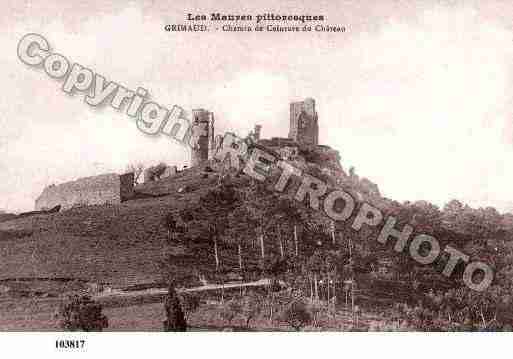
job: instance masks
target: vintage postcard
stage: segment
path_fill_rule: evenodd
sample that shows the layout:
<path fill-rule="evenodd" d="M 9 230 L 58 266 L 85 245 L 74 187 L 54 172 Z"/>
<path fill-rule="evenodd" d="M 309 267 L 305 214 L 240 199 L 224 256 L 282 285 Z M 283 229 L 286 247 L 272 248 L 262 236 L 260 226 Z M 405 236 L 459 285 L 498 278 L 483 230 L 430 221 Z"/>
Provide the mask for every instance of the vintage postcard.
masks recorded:
<path fill-rule="evenodd" d="M 87 332 L 244 332 L 509 332 L 513 330 L 513 166 L 513 3 L 508 1 L 353 1 L 117 1 L 2 1 L 0 15 L 4 94 L 0 101 L 0 332 L 54 332 L 54 350 L 73 351 L 87 346 Z"/>

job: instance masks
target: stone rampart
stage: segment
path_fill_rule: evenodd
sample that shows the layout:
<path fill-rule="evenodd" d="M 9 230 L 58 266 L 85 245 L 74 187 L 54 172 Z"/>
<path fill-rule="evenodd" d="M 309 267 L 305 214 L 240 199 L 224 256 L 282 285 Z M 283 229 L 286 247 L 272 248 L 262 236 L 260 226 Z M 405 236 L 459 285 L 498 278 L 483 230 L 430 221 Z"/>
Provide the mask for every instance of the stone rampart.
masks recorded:
<path fill-rule="evenodd" d="M 96 176 L 83 178 L 57 185 L 51 185 L 45 188 L 40 196 L 36 199 L 35 206 L 35 210 L 47 210 L 61 204 L 61 209 L 68 209 L 74 207 L 81 206 L 107 204 L 116 204 L 130 198 L 133 194 L 133 173 L 128 173 L 120 176 L 120 175 L 113 173 Z"/>

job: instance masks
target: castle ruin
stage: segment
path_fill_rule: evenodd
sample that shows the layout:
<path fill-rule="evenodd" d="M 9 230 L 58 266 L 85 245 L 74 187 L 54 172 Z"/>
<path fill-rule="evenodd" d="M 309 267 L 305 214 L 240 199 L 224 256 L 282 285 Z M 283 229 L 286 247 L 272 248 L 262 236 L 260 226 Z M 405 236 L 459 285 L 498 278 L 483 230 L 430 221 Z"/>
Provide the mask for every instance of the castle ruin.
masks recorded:
<path fill-rule="evenodd" d="M 254 126 L 254 130 L 253 132 L 255 141 L 259 141 L 261 137 L 261 132 L 262 126 L 258 124 Z"/>
<path fill-rule="evenodd" d="M 62 209 L 68 209 L 76 206 L 106 204 L 116 204 L 134 196 L 134 173 L 120 175 L 110 173 L 98 176 L 83 178 L 73 181 L 46 187 L 36 201 L 35 206 L 36 210 L 47 210 L 61 204 Z M 338 160 L 338 153 L 326 146 L 318 146 L 318 115 L 315 108 L 315 99 L 308 98 L 303 101 L 290 103 L 290 125 L 288 138 L 272 138 L 271 140 L 261 139 L 261 125 L 255 125 L 254 129 L 250 135 L 254 141 L 268 146 L 277 150 L 284 159 L 295 159 L 298 155 L 298 145 L 314 145 L 328 155 Z M 214 116 L 212 112 L 201 108 L 192 110 L 191 142 L 195 145 L 191 148 L 191 158 L 190 167 L 200 166 L 212 159 L 221 140 L 215 139 L 214 128 Z M 150 182 L 177 175 L 177 167 L 160 164 L 146 169 L 144 173 L 144 182 Z"/>
<path fill-rule="evenodd" d="M 202 109 L 194 109 L 192 112 L 192 139 L 191 143 L 195 144 L 191 151 L 191 167 L 198 166 L 208 161 L 211 157 L 215 148 L 214 137 L 214 117 L 212 112 Z"/>
<path fill-rule="evenodd" d="M 290 120 L 289 135 L 288 137 L 298 143 L 318 145 L 318 134 L 319 130 L 318 123 L 318 115 L 315 108 L 315 100 L 311 98 L 308 98 L 303 101 L 290 103 Z"/>
<path fill-rule="evenodd" d="M 212 158 L 216 149 L 216 143 L 214 129 L 214 116 L 212 112 L 201 108 L 192 110 L 192 139 L 191 143 L 195 144 L 191 151 L 191 158 L 190 165 L 193 167 L 203 164 Z M 307 98 L 303 101 L 295 102 L 290 103 L 290 123 L 288 140 L 301 144 L 305 144 L 318 145 L 318 134 L 319 130 L 318 121 L 318 116 L 315 106 L 315 100 L 311 98 Z M 260 141 L 262 125 L 256 124 L 250 135 L 256 143 Z"/>

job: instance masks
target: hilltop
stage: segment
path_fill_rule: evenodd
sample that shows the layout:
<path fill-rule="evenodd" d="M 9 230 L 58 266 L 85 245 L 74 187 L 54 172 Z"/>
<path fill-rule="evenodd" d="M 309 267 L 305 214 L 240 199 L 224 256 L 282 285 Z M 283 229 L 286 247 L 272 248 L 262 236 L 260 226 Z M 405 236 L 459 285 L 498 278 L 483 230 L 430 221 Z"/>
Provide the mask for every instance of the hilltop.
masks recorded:
<path fill-rule="evenodd" d="M 113 205 L 99 205 L 79 207 L 51 214 L 27 216 L 0 223 L 0 233 L 4 234 L 0 242 L 0 255 L 3 259 L 0 265 L 0 279 L 23 277 L 70 277 L 116 285 L 123 285 L 161 280 L 161 265 L 166 252 L 176 250 L 167 244 L 167 232 L 162 224 L 166 215 L 171 212 L 178 216 L 181 210 L 194 207 L 202 196 L 217 185 L 224 172 L 223 166 L 212 161 L 204 165 L 186 169 L 173 176 L 158 181 L 140 184 L 135 187 L 136 199 Z M 195 258 L 190 265 L 194 272 L 212 270 L 214 264 L 211 252 L 211 244 L 204 241 L 179 246 L 180 250 Z M 310 169 L 315 168 L 320 174 L 324 169 L 312 159 L 319 157 L 322 162 L 340 170 L 339 174 L 346 177 L 337 159 L 329 163 L 313 149 L 304 149 L 296 163 Z M 221 251 L 223 262 L 236 264 L 235 248 Z M 245 174 L 235 178 L 236 186 L 245 186 L 249 179 Z M 255 264 L 258 258 L 258 250 L 254 249 Z M 278 250 L 269 245 L 271 253 Z M 306 161 L 303 156 L 311 159 Z"/>

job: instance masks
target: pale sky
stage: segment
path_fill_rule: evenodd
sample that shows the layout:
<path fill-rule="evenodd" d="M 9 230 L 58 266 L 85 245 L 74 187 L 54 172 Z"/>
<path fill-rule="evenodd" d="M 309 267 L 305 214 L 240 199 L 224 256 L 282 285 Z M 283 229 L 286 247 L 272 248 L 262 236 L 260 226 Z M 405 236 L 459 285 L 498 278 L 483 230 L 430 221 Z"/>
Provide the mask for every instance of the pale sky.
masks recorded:
<path fill-rule="evenodd" d="M 161 161 L 180 166 L 188 164 L 189 154 L 185 148 L 164 136 L 151 137 L 141 133 L 132 118 L 107 106 L 97 110 L 84 103 L 82 92 L 70 97 L 61 91 L 62 81 L 52 79 L 43 70 L 24 65 L 15 54 L 18 42 L 26 33 L 39 33 L 48 40 L 53 51 L 131 89 L 146 87 L 153 101 L 170 108 L 175 104 L 187 110 L 201 106 L 214 112 L 217 132 L 229 130 L 244 136 L 257 123 L 263 124 L 263 137 L 287 136 L 289 102 L 311 97 L 316 99 L 319 116 L 320 142 L 340 150 L 343 168 L 355 167 L 357 173 L 377 183 L 384 196 L 398 200 L 427 200 L 439 205 L 456 198 L 475 206 L 497 206 L 499 210 L 513 209 L 513 20 L 513 3 L 509 1 L 336 1 L 251 1 L 242 6 L 239 1 L 83 1 L 79 2 L 55 1 L 24 2 L 7 0 L 0 11 L 1 81 L 4 88 L 0 101 L 0 209 L 11 211 L 32 210 L 35 199 L 46 185 L 107 172 L 122 172 L 129 162 L 143 162 L 149 166 Z M 217 31 L 206 33 L 170 33 L 163 30 L 165 24 L 185 23 L 186 13 L 209 14 L 213 12 L 253 14 L 265 13 L 325 15 L 327 24 L 346 26 L 346 33 L 232 33 Z"/>

